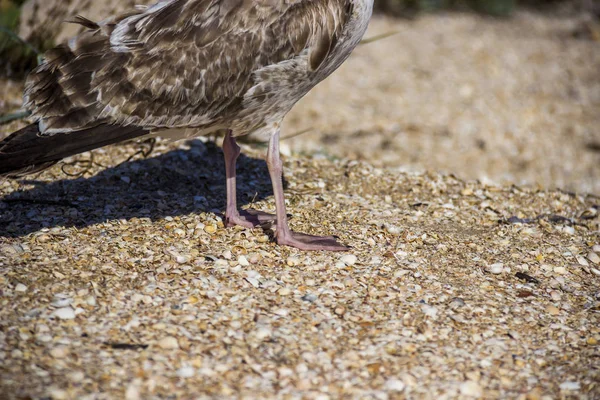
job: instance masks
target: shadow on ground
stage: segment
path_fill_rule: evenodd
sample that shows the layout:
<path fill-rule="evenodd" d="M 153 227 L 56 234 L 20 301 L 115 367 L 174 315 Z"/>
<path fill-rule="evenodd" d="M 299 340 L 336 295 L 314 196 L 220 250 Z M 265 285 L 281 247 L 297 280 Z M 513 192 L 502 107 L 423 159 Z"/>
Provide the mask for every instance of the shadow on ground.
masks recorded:
<path fill-rule="evenodd" d="M 21 237 L 41 229 L 61 226 L 79 228 L 112 220 L 142 218 L 160 219 L 169 216 L 173 217 L 198 212 L 221 213 L 225 206 L 225 174 L 222 150 L 212 143 L 204 143 L 197 140 L 190 142 L 190 150 L 175 150 L 149 158 L 124 163 L 108 168 L 89 178 L 66 179 L 50 182 L 27 180 L 22 182 L 35 187 L 9 194 L 0 199 L 0 237 Z M 238 160 L 237 177 L 239 207 L 272 195 L 272 188 L 265 160 L 248 157 L 242 154 Z"/>

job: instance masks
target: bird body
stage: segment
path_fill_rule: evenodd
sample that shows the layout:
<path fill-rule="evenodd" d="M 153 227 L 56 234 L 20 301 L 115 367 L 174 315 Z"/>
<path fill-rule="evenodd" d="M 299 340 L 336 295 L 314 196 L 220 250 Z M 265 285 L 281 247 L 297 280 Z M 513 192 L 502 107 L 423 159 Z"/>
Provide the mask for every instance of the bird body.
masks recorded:
<path fill-rule="evenodd" d="M 271 121 L 281 120 L 297 101 L 345 60 L 364 34 L 370 14 L 369 2 L 345 0 L 306 0 L 302 1 L 264 0 L 163 0 L 153 6 L 138 9 L 96 24 L 80 19 L 90 29 L 47 53 L 46 62 L 28 77 L 25 94 L 25 105 L 39 121 L 41 134 L 61 133 L 81 130 L 101 123 L 139 126 L 149 131 L 177 128 L 232 129 L 234 136 L 246 134 Z"/>
<path fill-rule="evenodd" d="M 280 123 L 297 101 L 342 64 L 364 35 L 372 12 L 373 0 L 162 0 L 152 6 L 141 7 L 97 23 L 78 16 L 73 22 L 86 26 L 86 30 L 66 43 L 47 52 L 43 63 L 28 76 L 24 97 L 26 109 L 31 110 L 35 123 L 0 142 L 0 174 L 28 173 L 42 169 L 68 156 L 119 141 L 149 135 L 158 135 L 178 138 L 202 135 L 217 130 L 226 130 L 231 158 L 235 153 L 235 137 L 251 133 L 267 135 L 278 142 Z"/>

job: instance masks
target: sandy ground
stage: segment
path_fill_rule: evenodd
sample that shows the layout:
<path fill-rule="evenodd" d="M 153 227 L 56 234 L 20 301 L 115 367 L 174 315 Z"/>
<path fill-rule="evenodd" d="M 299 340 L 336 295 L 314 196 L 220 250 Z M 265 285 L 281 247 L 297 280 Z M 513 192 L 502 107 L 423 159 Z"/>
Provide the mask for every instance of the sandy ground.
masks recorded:
<path fill-rule="evenodd" d="M 0 182 L 0 399 L 166 399 L 278 398 L 303 399 L 366 398 L 499 398 L 541 399 L 600 398 L 600 225 L 598 196 L 569 193 L 598 190 L 598 155 L 585 146 L 597 139 L 598 76 L 591 69 L 598 60 L 598 44 L 571 36 L 576 23 L 520 13 L 512 23 L 457 14 L 404 22 L 376 19 L 370 34 L 398 28 L 399 36 L 361 47 L 341 71 L 304 99 L 288 121 L 286 135 L 310 126 L 316 131 L 288 141 L 285 160 L 286 195 L 293 229 L 315 234 L 334 234 L 353 248 L 345 253 L 304 252 L 272 244 L 273 230 L 224 228 L 220 213 L 224 206 L 224 170 L 221 151 L 210 142 L 160 143 L 145 160 L 137 144 L 109 147 L 68 161 L 63 170 L 81 177 L 69 177 L 57 166 L 29 180 Z M 239 164 L 240 183 L 239 204 L 270 211 L 275 207 L 261 150 L 246 148 Z M 18 107 L 19 83 L 6 83 L 2 110 Z M 523 181 L 566 190 L 549 190 L 515 184 Z M 402 170 L 446 170 L 453 174 L 407 172 Z M 459 33 L 473 39 L 465 45 L 452 37 Z M 485 183 L 465 179 L 487 177 Z"/>
<path fill-rule="evenodd" d="M 496 20 L 468 14 L 426 16 L 413 21 L 375 18 L 367 37 L 398 30 L 397 35 L 359 48 L 341 69 L 310 93 L 292 112 L 287 120 L 288 135 L 312 127 L 312 132 L 290 141 L 293 151 L 311 153 L 317 151 L 329 156 L 366 160 L 379 166 L 388 166 L 417 171 L 446 171 L 470 179 L 490 179 L 497 182 L 534 184 L 600 194 L 600 43 L 578 34 L 583 28 L 581 17 L 558 18 L 522 12 L 509 20 Z"/>

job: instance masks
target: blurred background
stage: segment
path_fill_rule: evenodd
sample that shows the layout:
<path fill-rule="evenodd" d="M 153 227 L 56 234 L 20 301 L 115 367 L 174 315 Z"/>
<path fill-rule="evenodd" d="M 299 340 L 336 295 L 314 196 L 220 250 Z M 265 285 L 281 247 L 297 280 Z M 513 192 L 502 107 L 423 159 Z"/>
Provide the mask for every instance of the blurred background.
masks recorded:
<path fill-rule="evenodd" d="M 360 46 L 343 66 L 302 100 L 287 117 L 284 129 L 284 152 L 322 157 L 366 160 L 376 165 L 411 171 L 443 171 L 460 177 L 509 184 L 522 184 L 600 194 L 600 0 L 375 0 L 376 12 L 366 37 L 376 39 Z M 20 109 L 24 74 L 37 64 L 37 54 L 77 33 L 80 27 L 61 22 L 78 14 L 97 21 L 137 4 L 150 4 L 156 0 L 0 0 L 0 89 L 0 115 Z M 0 132 L 9 133 L 17 124 L 0 125 Z"/>

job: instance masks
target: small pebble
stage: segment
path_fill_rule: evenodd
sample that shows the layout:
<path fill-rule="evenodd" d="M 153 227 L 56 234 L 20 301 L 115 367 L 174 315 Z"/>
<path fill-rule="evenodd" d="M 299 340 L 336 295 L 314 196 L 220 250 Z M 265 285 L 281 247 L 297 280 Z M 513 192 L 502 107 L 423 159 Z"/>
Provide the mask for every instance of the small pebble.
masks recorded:
<path fill-rule="evenodd" d="M 341 257 L 340 260 L 342 263 L 348 266 L 352 266 L 353 265 L 357 262 L 357 258 L 355 255 L 351 254 L 348 254 Z"/>
<path fill-rule="evenodd" d="M 435 307 L 427 305 L 425 305 L 425 304 L 421 306 L 421 308 L 424 314 L 429 317 L 435 319 L 438 313 L 438 309 Z"/>
<path fill-rule="evenodd" d="M 393 379 L 389 379 L 385 382 L 384 387 L 387 390 L 397 392 L 401 392 L 405 389 L 405 385 L 403 381 L 402 381 L 398 379 L 391 378 Z"/>
<path fill-rule="evenodd" d="M 283 317 L 287 317 L 290 313 L 288 309 L 278 309 L 273 312 L 276 315 Z"/>
<path fill-rule="evenodd" d="M 182 237 L 184 237 L 186 235 L 185 231 L 179 228 L 178 228 L 174 230 L 174 232 L 177 236 Z"/>
<path fill-rule="evenodd" d="M 346 310 L 346 308 L 342 306 L 338 306 L 334 309 L 334 313 L 339 316 L 343 316 L 345 314 Z"/>
<path fill-rule="evenodd" d="M 567 269 L 563 266 L 553 267 L 554 274 L 555 273 L 560 275 L 564 275 L 568 273 Z"/>
<path fill-rule="evenodd" d="M 28 287 L 23 284 L 19 283 L 20 284 L 17 284 L 14 290 L 16 292 L 26 292 Z"/>
<path fill-rule="evenodd" d="M 78 383 L 84 380 L 85 376 L 85 374 L 81 371 L 71 371 L 73 372 L 69 372 L 67 376 L 68 380 L 72 382 Z"/>
<path fill-rule="evenodd" d="M 55 317 L 63 320 L 67 320 L 74 319 L 75 317 L 75 311 L 70 307 L 64 307 L 62 308 L 56 309 L 51 315 L 51 317 Z"/>
<path fill-rule="evenodd" d="M 482 389 L 480 385 L 476 382 L 474 381 L 466 381 L 460 384 L 460 393 L 465 396 L 474 397 L 478 397 L 476 398 L 482 397 Z"/>
<path fill-rule="evenodd" d="M 134 381 L 133 383 L 129 384 L 125 392 L 125 400 L 137 400 L 141 399 L 140 390 L 140 384 Z"/>
<path fill-rule="evenodd" d="M 450 306 L 453 309 L 462 307 L 466 305 L 466 303 L 463 299 L 458 297 L 455 297 L 451 299 Z"/>
<path fill-rule="evenodd" d="M 300 298 L 304 301 L 312 303 L 313 302 L 317 300 L 318 298 L 315 294 L 309 293 L 308 293 L 304 295 Z"/>
<path fill-rule="evenodd" d="M 21 246 L 15 245 L 5 245 L 1 247 L 0 248 L 0 254 L 17 254 L 22 253 L 22 248 L 19 247 Z"/>
<path fill-rule="evenodd" d="M 256 330 L 256 335 L 257 339 L 261 340 L 261 341 L 271 337 L 272 335 L 272 330 L 268 327 L 263 326 L 263 327 L 258 328 L 257 332 Z"/>
<path fill-rule="evenodd" d="M 255 288 L 259 288 L 260 287 L 260 283 L 259 280 L 253 277 L 246 277 L 245 280 L 249 283 Z"/>
<path fill-rule="evenodd" d="M 547 272 L 553 271 L 554 266 L 547 264 L 542 264 L 540 267 L 542 271 Z"/>
<path fill-rule="evenodd" d="M 393 225 L 386 224 L 385 227 L 386 230 L 389 234 L 394 235 L 399 235 L 402 231 L 402 229 L 397 226 Z"/>
<path fill-rule="evenodd" d="M 600 270 L 597 269 L 592 267 L 593 268 L 590 268 L 591 273 L 597 276 L 600 276 Z"/>
<path fill-rule="evenodd" d="M 37 336 L 36 337 L 36 341 L 40 343 L 47 343 L 52 341 L 53 340 L 53 336 L 48 334 L 41 334 Z"/>
<path fill-rule="evenodd" d="M 288 266 L 297 266 L 300 264 L 300 260 L 298 257 L 294 256 L 291 256 L 287 258 L 286 262 Z"/>
<path fill-rule="evenodd" d="M 59 296 L 55 296 L 55 297 L 51 305 L 56 308 L 61 308 L 69 306 L 72 302 L 72 299 L 68 297 Z"/>
<path fill-rule="evenodd" d="M 254 264 L 258 263 L 261 259 L 261 256 L 257 253 L 249 253 L 247 259 L 248 260 L 250 264 Z"/>
<path fill-rule="evenodd" d="M 52 238 L 50 235 L 46 234 L 42 234 L 37 237 L 38 242 L 43 243 L 49 242 Z"/>
<path fill-rule="evenodd" d="M 55 347 L 50 350 L 50 354 L 53 358 L 62 359 L 68 356 L 69 353 L 69 349 L 65 346 L 59 346 Z"/>
<path fill-rule="evenodd" d="M 162 338 L 158 343 L 156 344 L 163 349 L 177 349 L 180 347 L 176 338 L 171 336 L 170 336 Z"/>
<path fill-rule="evenodd" d="M 552 315 L 556 315 L 560 314 L 560 309 L 553 305 L 551 305 L 546 308 L 546 310 L 547 312 Z"/>
<path fill-rule="evenodd" d="M 243 267 L 246 267 L 250 265 L 250 263 L 246 257 L 247 256 L 241 255 L 238 258 L 238 264 Z"/>
<path fill-rule="evenodd" d="M 266 243 L 270 241 L 269 236 L 267 235 L 258 235 L 260 236 L 256 237 L 256 241 L 259 243 Z"/>
<path fill-rule="evenodd" d="M 592 247 L 592 251 L 596 253 L 600 253 L 600 244 L 596 244 Z"/>
<path fill-rule="evenodd" d="M 189 257 L 180 255 L 179 254 L 176 258 L 176 262 L 179 264 L 184 264 L 188 262 L 189 261 Z"/>
<path fill-rule="evenodd" d="M 502 273 L 504 269 L 504 265 L 501 263 L 496 263 L 491 265 L 490 265 L 488 270 L 489 270 L 490 273 L 495 274 L 500 274 Z"/>
<path fill-rule="evenodd" d="M 403 277 L 403 276 L 411 273 L 411 270 L 402 269 L 395 271 L 393 275 L 394 277 L 395 278 L 399 278 Z"/>
<path fill-rule="evenodd" d="M 49 397 L 53 400 L 65 400 L 69 398 L 70 397 L 66 391 L 55 387 L 52 387 L 48 389 L 48 391 Z"/>
<path fill-rule="evenodd" d="M 195 370 L 193 367 L 187 366 L 185 367 L 183 367 L 177 370 L 177 376 L 181 378 L 189 378 L 194 376 L 195 374 Z"/>
<path fill-rule="evenodd" d="M 588 260 L 597 265 L 600 265 L 600 256 L 595 252 L 589 252 L 587 256 Z"/>
<path fill-rule="evenodd" d="M 575 391 L 580 390 L 580 383 L 578 382 L 570 381 L 566 381 L 560 384 L 560 388 L 561 390 L 570 391 Z"/>
<path fill-rule="evenodd" d="M 589 266 L 589 262 L 583 256 L 579 255 L 577 255 L 576 258 L 579 264 L 583 266 Z"/>
<path fill-rule="evenodd" d="M 163 330 L 166 328 L 166 324 L 161 322 L 160 322 L 153 324 L 152 327 L 153 330 Z M 129 324 L 131 324 L 134 320 L 132 319 Z M 133 325 L 137 325 L 135 322 Z"/>
<path fill-rule="evenodd" d="M 96 306 L 97 304 L 96 298 L 94 296 L 90 296 L 85 299 L 86 303 L 90 306 Z"/>

